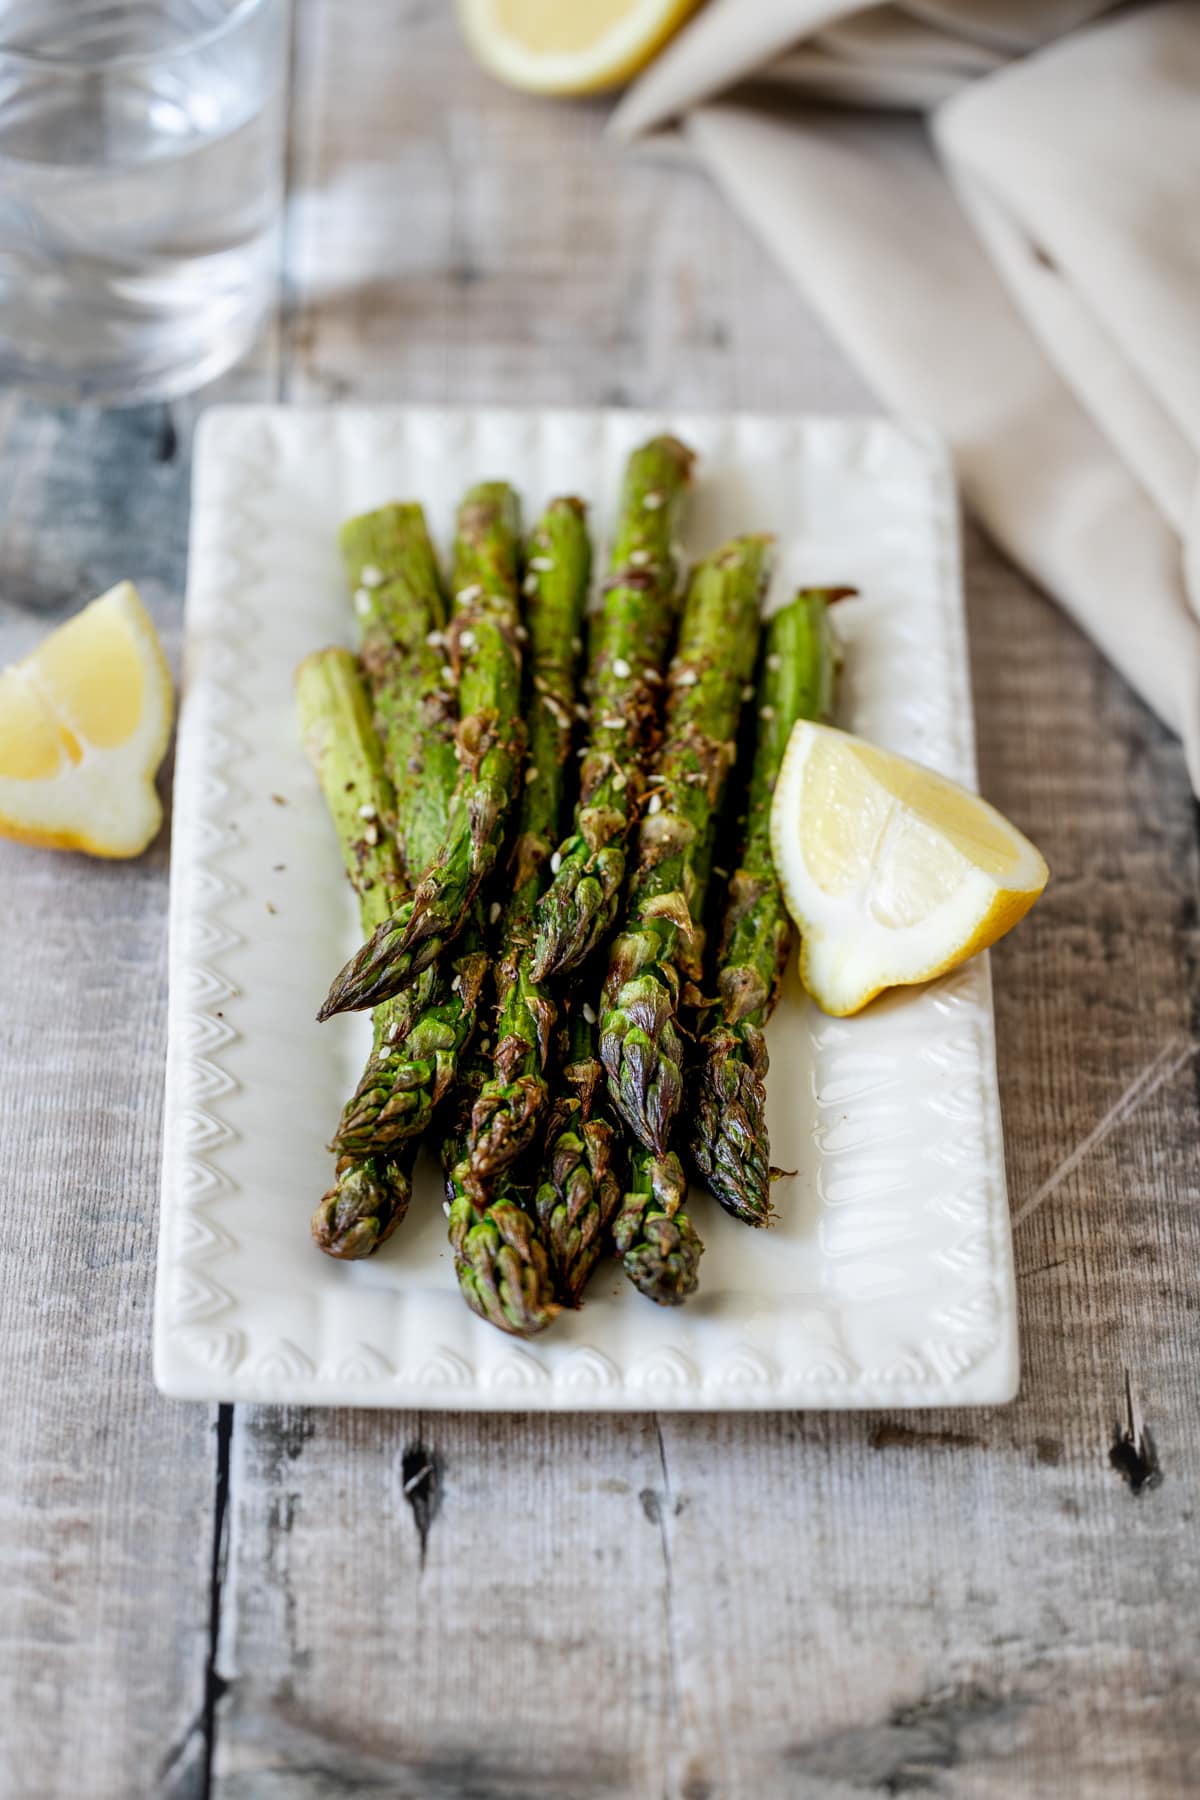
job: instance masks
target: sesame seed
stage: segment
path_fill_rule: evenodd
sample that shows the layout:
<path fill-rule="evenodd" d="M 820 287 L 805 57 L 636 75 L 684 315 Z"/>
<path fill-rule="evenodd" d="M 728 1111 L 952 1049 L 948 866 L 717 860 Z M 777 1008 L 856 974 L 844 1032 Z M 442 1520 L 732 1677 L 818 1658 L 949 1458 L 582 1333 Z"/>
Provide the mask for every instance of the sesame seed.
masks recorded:
<path fill-rule="evenodd" d="M 582 638 L 577 635 L 572 638 L 571 647 L 573 654 L 578 655 L 582 652 L 583 646 Z"/>
<path fill-rule="evenodd" d="M 522 624 L 518 624 L 515 628 L 514 634 L 518 642 L 523 643 L 528 642 L 529 634 L 527 628 Z"/>
<path fill-rule="evenodd" d="M 699 677 L 697 671 L 693 669 L 685 669 L 673 677 L 674 685 L 681 687 L 689 687 L 697 684 Z"/>
<path fill-rule="evenodd" d="M 655 511 L 661 508 L 664 502 L 663 495 L 657 491 L 650 491 L 645 495 L 643 503 L 646 510 Z"/>
<path fill-rule="evenodd" d="M 782 656 L 778 653 L 770 653 L 766 659 L 766 668 L 772 672 L 776 672 L 780 670 L 782 666 Z"/>
<path fill-rule="evenodd" d="M 476 644 L 476 637 L 474 632 L 468 629 L 460 633 L 458 641 L 460 649 L 468 651 L 474 648 Z"/>
<path fill-rule="evenodd" d="M 602 729 L 611 730 L 619 730 L 624 728 L 624 719 L 620 716 L 614 716 L 603 719 L 599 722 Z"/>
<path fill-rule="evenodd" d="M 534 596 L 538 591 L 538 583 L 536 574 L 530 574 L 526 576 L 523 585 L 523 590 L 526 596 Z"/>
<path fill-rule="evenodd" d="M 612 663 L 612 673 L 619 679 L 628 679 L 632 673 L 630 664 L 623 658 L 617 656 Z"/>
<path fill-rule="evenodd" d="M 451 1213 L 451 1202 L 447 1199 L 443 1199 L 442 1208 L 445 1216 L 449 1217 Z"/>
<path fill-rule="evenodd" d="M 561 868 L 562 862 L 562 853 L 556 850 L 551 857 L 550 862 L 550 867 L 552 874 L 557 874 Z"/>
<path fill-rule="evenodd" d="M 629 560 L 630 565 L 637 568 L 643 568 L 650 564 L 652 559 L 650 551 L 643 549 L 636 549 L 630 553 Z"/>
<path fill-rule="evenodd" d="M 742 687 L 741 697 L 743 701 L 748 701 L 753 698 L 754 690 L 753 683 L 747 683 Z"/>
<path fill-rule="evenodd" d="M 658 670 L 651 667 L 647 667 L 642 672 L 643 680 L 650 685 L 661 685 L 662 681 L 662 675 Z"/>
<path fill-rule="evenodd" d="M 578 759 L 584 759 L 590 754 L 590 750 L 589 746 L 582 746 L 577 749 L 576 754 Z"/>
<path fill-rule="evenodd" d="M 662 797 L 660 793 L 655 793 L 650 796 L 647 810 L 651 815 L 656 814 L 662 809 Z"/>
<path fill-rule="evenodd" d="M 379 833 L 377 824 L 372 820 L 367 822 L 364 832 L 364 838 L 367 844 L 373 847 L 377 845 L 379 841 Z"/>
<path fill-rule="evenodd" d="M 590 1025 L 595 1024 L 597 1016 L 594 1008 L 589 1003 L 584 1002 L 581 1009 L 585 1021 Z"/>
<path fill-rule="evenodd" d="M 488 1037 L 482 1037 L 480 1044 L 480 1049 L 485 1053 L 489 1052 L 491 1048 L 491 1039 Z"/>
<path fill-rule="evenodd" d="M 444 664 L 441 668 L 440 673 L 441 678 L 446 684 L 454 685 L 456 678 L 452 666 L 448 664 Z"/>
<path fill-rule="evenodd" d="M 587 721 L 589 714 L 587 706 L 581 703 L 576 703 L 574 710 L 576 718 L 583 722 Z"/>
<path fill-rule="evenodd" d="M 442 648 L 445 644 L 445 637 L 443 633 L 436 628 L 426 634 L 425 642 L 428 646 L 436 648 Z"/>
<path fill-rule="evenodd" d="M 537 781 L 539 777 L 539 769 L 535 766 L 531 765 L 525 769 L 524 781 L 526 785 L 530 785 Z"/>
<path fill-rule="evenodd" d="M 358 816 L 365 820 L 372 820 L 376 819 L 378 815 L 376 806 L 372 803 L 367 802 L 358 808 Z"/>
<path fill-rule="evenodd" d="M 501 903 L 497 901 L 493 901 L 489 909 L 489 923 L 494 924 L 499 920 L 502 910 Z"/>
<path fill-rule="evenodd" d="M 545 556 L 537 556 L 530 559 L 528 566 L 531 571 L 543 573 L 552 571 L 555 566 L 552 558 Z"/>
<path fill-rule="evenodd" d="M 459 590 L 456 595 L 457 604 L 466 605 L 482 597 L 484 591 L 482 585 L 477 583 L 472 583 Z"/>
<path fill-rule="evenodd" d="M 759 717 L 765 721 L 771 721 L 775 716 L 775 708 L 769 705 L 765 705 L 760 708 Z"/>
<path fill-rule="evenodd" d="M 399 1021 L 393 1021 L 387 1028 L 386 1038 L 389 1043 L 393 1043 L 399 1034 L 400 1029 L 400 1025 Z"/>
<path fill-rule="evenodd" d="M 377 588 L 384 584 L 384 574 L 375 564 L 367 564 L 362 568 L 360 577 L 362 585 L 369 589 Z"/>
<path fill-rule="evenodd" d="M 724 880 L 728 879 L 729 870 L 714 866 L 713 872 L 719 879 Z"/>
<path fill-rule="evenodd" d="M 365 617 L 371 609 L 371 596 L 365 588 L 360 587 L 354 593 L 354 607 L 358 616 Z"/>
<path fill-rule="evenodd" d="M 660 785 L 664 783 L 666 778 L 660 774 L 653 774 L 646 777 L 648 785 Z"/>
<path fill-rule="evenodd" d="M 451 990 L 456 993 L 460 991 L 461 987 L 461 975 L 456 973 L 451 983 Z"/>

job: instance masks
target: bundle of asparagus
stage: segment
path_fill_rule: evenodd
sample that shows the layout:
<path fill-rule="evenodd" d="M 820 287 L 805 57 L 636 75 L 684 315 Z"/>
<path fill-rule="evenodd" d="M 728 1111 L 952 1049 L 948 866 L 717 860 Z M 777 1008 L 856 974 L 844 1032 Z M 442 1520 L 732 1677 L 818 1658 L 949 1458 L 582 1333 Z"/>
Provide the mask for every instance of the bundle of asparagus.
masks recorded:
<path fill-rule="evenodd" d="M 517 496 L 502 482 L 473 487 L 458 511 L 450 605 L 419 505 L 390 505 L 347 524 L 341 541 L 361 632 L 360 652 L 318 651 L 297 672 L 301 727 L 356 891 L 365 943 L 335 980 L 319 1016 L 373 1007 L 372 1052 L 334 1134 L 335 1182 L 313 1216 L 313 1238 L 328 1255 L 370 1256 L 405 1217 L 419 1141 L 431 1134 L 441 1157 L 455 1270 L 466 1303 L 499 1329 L 527 1337 L 579 1302 L 596 1260 L 611 1245 L 637 1288 L 660 1304 L 677 1304 L 695 1289 L 702 1244 L 687 1212 L 682 1148 L 726 1209 L 753 1225 L 768 1222 L 771 1173 L 764 1112 L 765 1027 L 790 936 L 765 834 L 770 792 L 792 722 L 827 710 L 833 667 L 823 593 L 803 594 L 769 623 L 756 691 L 752 681 L 770 556 L 765 538 L 736 538 L 698 565 L 681 597 L 676 544 L 694 458 L 682 443 L 662 436 L 629 458 L 602 609 L 593 619 L 587 706 L 576 692 L 592 554 L 581 500 L 555 499 L 522 546 Z M 740 714 L 756 692 L 755 741 L 738 869 L 728 887 L 714 968 L 706 970 L 703 921 L 719 828 L 728 835 Z M 686 1146 L 676 1140 L 685 1109 L 694 1133 Z M 582 762 L 572 801 L 575 739 Z"/>

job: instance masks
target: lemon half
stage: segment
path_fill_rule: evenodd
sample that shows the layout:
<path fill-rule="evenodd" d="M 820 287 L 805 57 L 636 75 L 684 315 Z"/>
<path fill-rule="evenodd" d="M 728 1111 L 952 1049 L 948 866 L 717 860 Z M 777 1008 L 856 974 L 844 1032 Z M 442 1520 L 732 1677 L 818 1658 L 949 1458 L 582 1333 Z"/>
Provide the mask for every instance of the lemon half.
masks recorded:
<path fill-rule="evenodd" d="M 885 988 L 929 981 L 992 944 L 1022 918 L 1045 887 L 1049 871 L 1039 851 L 1005 817 L 976 795 L 926 768 L 831 727 L 801 721 L 791 735 L 774 793 L 771 818 L 772 852 L 787 904 L 802 933 L 800 964 L 803 983 L 824 1011 L 838 1015 L 854 1014 Z"/>
<path fill-rule="evenodd" d="M 27 659 L 0 672 L 0 834 L 32 844 L 82 850 L 101 857 L 130 857 L 139 854 L 156 835 L 163 818 L 154 780 L 168 743 L 173 707 L 171 678 L 152 622 L 132 584 L 124 581 L 55 630 Z"/>
<path fill-rule="evenodd" d="M 591 93 L 617 86 L 641 70 L 696 6 L 696 0 L 557 0 L 458 0 L 459 16 L 467 41 L 481 63 L 497 78 L 522 90 L 557 95 Z"/>

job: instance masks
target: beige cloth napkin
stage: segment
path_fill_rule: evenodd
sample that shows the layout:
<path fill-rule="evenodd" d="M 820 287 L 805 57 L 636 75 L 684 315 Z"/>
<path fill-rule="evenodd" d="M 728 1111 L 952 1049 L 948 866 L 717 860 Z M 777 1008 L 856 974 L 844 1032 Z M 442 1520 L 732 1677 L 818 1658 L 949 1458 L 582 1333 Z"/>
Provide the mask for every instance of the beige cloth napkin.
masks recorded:
<path fill-rule="evenodd" d="M 999 543 L 1064 605 L 1184 743 L 1193 785 L 1200 793 L 1200 2 L 1189 0 L 1114 9 L 1100 0 L 914 0 L 883 6 L 836 0 L 711 0 L 620 104 L 613 128 L 626 138 L 679 119 L 685 139 L 803 287 L 889 406 L 938 424 L 952 444 L 967 502 Z"/>

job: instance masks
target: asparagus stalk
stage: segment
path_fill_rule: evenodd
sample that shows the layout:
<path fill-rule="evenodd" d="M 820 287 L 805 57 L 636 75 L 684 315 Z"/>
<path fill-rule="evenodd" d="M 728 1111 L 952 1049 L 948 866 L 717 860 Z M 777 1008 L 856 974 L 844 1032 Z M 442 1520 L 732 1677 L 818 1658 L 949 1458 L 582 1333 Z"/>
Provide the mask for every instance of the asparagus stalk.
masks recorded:
<path fill-rule="evenodd" d="M 454 739 L 456 704 L 451 684 L 445 678 L 447 605 L 422 508 L 414 503 L 388 505 L 347 521 L 339 538 L 360 627 L 360 658 L 371 689 L 385 760 L 401 798 L 397 834 L 407 874 L 425 869 L 445 838 L 448 799 L 458 778 Z M 367 935 L 384 921 L 375 917 Z"/>
<path fill-rule="evenodd" d="M 445 604 L 420 507 L 389 507 L 351 522 L 343 531 L 343 547 L 364 625 L 364 652 L 374 685 L 377 717 L 386 722 L 387 759 L 400 789 L 399 813 L 411 866 L 425 867 L 444 839 L 457 768 L 452 720 L 454 710 L 445 668 Z M 428 1129 L 434 1109 L 454 1080 L 459 1057 L 472 1031 L 487 964 L 477 918 L 458 941 L 451 970 L 425 969 L 414 985 L 375 1008 L 375 1046 L 358 1086 L 348 1102 L 331 1146 L 348 1167 L 382 1157 L 411 1164 L 417 1139 Z"/>
<path fill-rule="evenodd" d="M 831 711 L 836 657 L 827 614 L 828 604 L 846 590 L 803 590 L 768 623 L 757 689 L 757 732 L 739 865 L 731 878 L 718 955 L 718 1002 L 705 1026 L 699 1047 L 693 1158 L 708 1186 L 725 1210 L 749 1225 L 769 1224 L 771 1169 L 765 1110 L 768 1059 L 763 1030 L 776 1005 L 793 933 L 771 858 L 769 819 L 772 792 L 792 728 L 798 719 L 820 719 Z"/>
<path fill-rule="evenodd" d="M 682 1048 L 676 1013 L 681 976 L 697 974 L 695 928 L 702 914 L 711 830 L 733 758 L 743 688 L 754 668 L 760 601 L 769 572 L 769 540 L 759 536 L 734 539 L 697 568 L 690 584 L 678 646 L 670 671 L 666 733 L 638 843 L 639 857 L 627 904 L 627 922 L 612 947 L 602 1000 L 599 1049 L 614 1106 L 638 1141 L 660 1161 L 668 1157 L 672 1129 L 682 1096 Z"/>
<path fill-rule="evenodd" d="M 399 851 L 385 821 L 395 817 L 395 795 L 384 768 L 381 747 L 373 725 L 370 702 L 354 656 L 347 650 L 329 649 L 312 654 L 299 667 L 296 678 L 296 702 L 303 739 L 335 827 L 348 877 L 358 897 L 364 931 L 391 913 L 406 889 Z M 335 1183 L 318 1205 L 312 1220 L 313 1239 L 325 1253 L 348 1260 L 372 1254 L 404 1218 L 411 1198 L 411 1161 L 370 1154 L 339 1161 Z M 386 1008 L 380 1008 L 375 1021 L 377 1040 L 393 1023 Z"/>
<path fill-rule="evenodd" d="M 622 1187 L 616 1163 L 618 1137 L 603 1105 L 603 1071 L 596 1052 L 596 1014 L 588 1004 L 577 1006 L 571 1020 L 567 1059 L 560 1076 L 564 1085 L 552 1104 L 547 1129 L 542 1178 L 535 1195 L 535 1211 L 551 1263 L 557 1293 L 571 1306 L 578 1306 L 587 1280 L 604 1247 L 606 1233 L 622 1201 Z"/>
<path fill-rule="evenodd" d="M 432 992 L 411 1018 L 406 1002 L 411 989 L 378 1007 L 375 1014 L 393 1009 L 405 1015 L 381 1034 L 359 1085 L 346 1106 L 331 1148 L 340 1154 L 361 1157 L 373 1151 L 396 1151 L 401 1144 L 425 1134 L 437 1106 L 454 1083 L 461 1057 L 474 1032 L 488 961 L 477 916 L 461 935 L 455 947 L 452 977 L 448 983 L 442 969 L 431 970 Z"/>
<path fill-rule="evenodd" d="M 487 1206 L 476 1200 L 466 1183 L 471 1111 L 486 1072 L 486 1065 L 478 1057 L 468 1074 L 444 1132 L 441 1147 L 449 1220 L 449 1234 L 460 1290 L 472 1312 L 510 1335 L 528 1337 L 546 1328 L 558 1314 L 547 1255 L 533 1220 L 514 1191 L 504 1188 Z"/>
<path fill-rule="evenodd" d="M 506 483 L 485 483 L 471 489 L 460 507 L 455 549 L 455 599 L 448 648 L 459 697 L 458 776 L 444 840 L 415 886 L 411 899 L 379 927 L 333 982 L 321 1016 L 368 1007 L 392 995 L 417 978 L 466 924 L 479 886 L 495 864 L 502 842 L 505 817 L 515 788 L 524 741 L 520 710 L 521 661 L 518 589 L 519 505 Z"/>
<path fill-rule="evenodd" d="M 625 473 L 619 520 L 601 617 L 596 628 L 591 676 L 590 747 L 582 766 L 580 796 L 573 833 L 559 846 L 556 876 L 538 906 L 534 975 L 539 981 L 577 968 L 605 937 L 613 921 L 625 872 L 625 842 L 642 793 L 642 774 L 659 711 L 658 696 L 677 614 L 677 568 L 674 542 L 691 477 L 693 454 L 674 438 L 660 436 L 633 453 Z"/>
<path fill-rule="evenodd" d="M 573 498 L 554 500 L 531 536 L 525 586 L 532 683 L 527 715 L 528 759 L 511 864 L 512 891 L 501 909 L 494 937 L 499 950 L 494 965 L 499 1012 L 494 1066 L 474 1104 L 467 1154 L 467 1179 L 473 1193 L 483 1197 L 532 1142 L 549 1095 L 543 1070 L 556 1010 L 547 988 L 533 974 L 532 919 L 558 831 L 574 721 L 575 676 L 591 563 L 583 503 Z"/>
<path fill-rule="evenodd" d="M 631 1187 L 613 1227 L 613 1240 L 627 1275 L 644 1295 L 662 1305 L 681 1305 L 698 1285 L 697 1266 L 704 1247 L 686 1211 L 686 1181 L 678 1156 L 672 1151 L 660 1159 L 638 1143 L 631 1153 Z"/>

